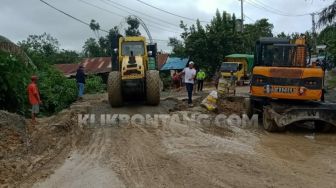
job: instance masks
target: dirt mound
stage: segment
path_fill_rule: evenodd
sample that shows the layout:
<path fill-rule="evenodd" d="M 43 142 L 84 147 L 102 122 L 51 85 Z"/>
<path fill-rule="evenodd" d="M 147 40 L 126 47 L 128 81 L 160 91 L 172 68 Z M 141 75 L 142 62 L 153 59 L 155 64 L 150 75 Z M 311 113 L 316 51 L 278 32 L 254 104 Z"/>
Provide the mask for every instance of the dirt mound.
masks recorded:
<path fill-rule="evenodd" d="M 12 153 L 14 153 L 18 150 L 22 149 L 22 147 L 27 139 L 26 134 L 25 124 L 25 119 L 22 117 L 18 115 L 10 113 L 6 111 L 0 111 L 0 159 L 1 159 Z"/>
<path fill-rule="evenodd" d="M 46 164 L 58 157 L 64 158 L 66 156 L 59 156 L 63 153 L 68 153 L 64 150 L 70 150 L 71 146 L 76 143 L 77 138 L 82 129 L 77 125 L 77 113 L 87 112 L 86 105 L 76 104 L 69 109 L 64 110 L 56 115 L 51 117 L 38 119 L 39 123 L 38 125 L 32 125 L 22 117 L 18 115 L 9 113 L 4 111 L 0 111 L 0 184 L 4 186 L 16 186 L 25 179 Z"/>
<path fill-rule="evenodd" d="M 219 98 L 217 101 L 217 103 L 218 113 L 229 114 L 241 114 L 246 113 L 246 110 L 244 106 L 244 99 L 241 97 L 228 97 L 224 98 Z"/>

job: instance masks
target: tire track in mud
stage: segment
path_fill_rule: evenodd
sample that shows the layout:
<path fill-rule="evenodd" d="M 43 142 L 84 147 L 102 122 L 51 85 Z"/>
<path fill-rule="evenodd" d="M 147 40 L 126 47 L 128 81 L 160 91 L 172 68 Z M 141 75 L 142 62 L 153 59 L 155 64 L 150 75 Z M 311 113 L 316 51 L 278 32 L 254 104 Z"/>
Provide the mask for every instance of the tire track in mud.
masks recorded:
<path fill-rule="evenodd" d="M 259 130 L 243 130 L 238 128 L 210 130 L 199 125 L 188 126 L 181 124 L 174 124 L 169 126 L 147 127 L 140 127 L 136 125 L 90 128 L 85 130 L 85 134 L 72 150 L 71 157 L 46 180 L 38 183 L 33 187 L 156 187 L 265 187 L 334 187 L 335 181 L 332 177 L 336 176 L 335 165 L 328 168 L 327 165 L 336 164 L 334 159 L 336 148 L 332 143 L 325 147 L 323 143 L 308 140 L 302 136 L 267 134 Z M 111 109 L 106 103 L 97 103 L 92 109 L 92 113 L 126 113 L 130 114 L 141 113 L 168 113 L 169 109 L 163 106 L 155 107 L 132 106 L 119 109 Z M 335 143 L 334 139 L 330 142 Z"/>

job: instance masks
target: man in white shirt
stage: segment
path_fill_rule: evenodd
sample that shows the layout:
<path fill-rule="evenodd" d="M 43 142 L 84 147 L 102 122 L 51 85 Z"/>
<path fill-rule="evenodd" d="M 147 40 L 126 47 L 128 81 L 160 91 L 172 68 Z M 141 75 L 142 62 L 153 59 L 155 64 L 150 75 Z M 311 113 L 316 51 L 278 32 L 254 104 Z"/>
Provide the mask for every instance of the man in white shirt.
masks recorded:
<path fill-rule="evenodd" d="M 192 95 L 194 82 L 196 74 L 196 70 L 194 68 L 194 62 L 190 61 L 189 64 L 189 66 L 185 68 L 184 69 L 180 74 L 184 74 L 184 80 L 188 94 L 188 103 L 189 107 L 192 107 Z"/>

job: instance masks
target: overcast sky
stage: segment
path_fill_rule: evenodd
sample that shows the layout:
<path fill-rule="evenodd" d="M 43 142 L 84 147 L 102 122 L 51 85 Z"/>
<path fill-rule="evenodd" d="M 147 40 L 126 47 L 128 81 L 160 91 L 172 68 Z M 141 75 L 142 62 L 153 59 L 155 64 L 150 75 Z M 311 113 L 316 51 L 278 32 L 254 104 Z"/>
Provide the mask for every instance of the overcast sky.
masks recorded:
<path fill-rule="evenodd" d="M 42 34 L 44 31 L 59 39 L 61 49 L 70 49 L 80 51 L 86 39 L 90 37 L 95 37 L 94 33 L 85 25 L 68 17 L 65 15 L 47 6 L 38 0 L 1 0 L 0 13 L 0 34 L 15 42 L 26 39 L 31 34 Z M 116 25 L 122 30 L 126 29 L 125 17 L 131 14 L 139 16 L 144 20 L 154 39 L 159 39 L 158 43 L 159 49 L 166 51 L 170 51 L 166 44 L 169 37 L 179 36 L 180 30 L 178 27 L 181 18 L 176 17 L 149 7 L 135 0 L 44 0 L 52 5 L 84 21 L 89 23 L 92 18 L 98 21 L 102 29 L 108 30 Z M 250 23 L 262 18 L 267 18 L 274 24 L 274 28 L 273 32 L 277 34 L 284 30 L 285 33 L 298 32 L 303 32 L 311 29 L 312 23 L 311 16 L 281 16 L 280 14 L 300 15 L 318 11 L 330 4 L 335 0 L 244 0 L 244 10 L 246 23 Z M 217 9 L 231 13 L 235 13 L 238 18 L 240 17 L 240 0 L 141 0 L 147 3 L 175 14 L 190 18 L 198 18 L 205 21 L 210 21 Z M 131 9 L 126 9 L 112 2 L 116 2 L 121 5 L 129 7 Z M 183 20 L 190 25 L 194 21 L 187 20 Z M 93 4 L 89 6 L 85 1 Z M 106 33 L 100 32 L 101 36 Z M 141 28 L 141 33 L 145 33 Z M 98 7 L 103 8 L 104 10 L 97 8 Z"/>

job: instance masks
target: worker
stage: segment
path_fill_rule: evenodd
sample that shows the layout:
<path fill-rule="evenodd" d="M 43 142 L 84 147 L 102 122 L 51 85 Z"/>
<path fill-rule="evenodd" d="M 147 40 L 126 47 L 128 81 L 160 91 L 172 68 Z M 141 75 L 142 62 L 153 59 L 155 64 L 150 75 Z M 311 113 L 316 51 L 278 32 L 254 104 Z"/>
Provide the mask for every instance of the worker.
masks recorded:
<path fill-rule="evenodd" d="M 135 56 L 134 55 L 132 50 L 130 53 L 129 62 L 129 64 L 135 64 L 136 62 Z"/>
<path fill-rule="evenodd" d="M 197 74 L 196 76 L 197 82 L 197 90 L 198 92 L 203 90 L 203 83 L 206 76 L 205 72 L 201 69 L 200 70 Z"/>
<path fill-rule="evenodd" d="M 184 69 L 179 75 L 183 74 L 184 76 L 184 80 L 186 87 L 188 95 L 188 106 L 191 107 L 193 106 L 192 101 L 192 95 L 194 83 L 195 78 L 196 74 L 196 70 L 194 68 L 194 62 L 192 61 L 190 61 L 188 67 L 184 68 Z"/>
<path fill-rule="evenodd" d="M 37 124 L 36 117 L 39 112 L 39 105 L 43 103 L 42 102 L 40 98 L 39 90 L 37 86 L 37 81 L 38 77 L 34 75 L 34 76 L 31 77 L 31 82 L 28 86 L 28 89 L 27 87 L 29 101 L 32 107 L 31 111 L 32 111 L 31 117 L 33 119 L 31 120 L 32 124 Z"/>
<path fill-rule="evenodd" d="M 179 90 L 181 83 L 181 79 L 178 72 L 176 70 L 175 73 L 174 73 L 172 78 L 174 87 L 176 90 Z"/>
<path fill-rule="evenodd" d="M 234 76 L 234 72 L 232 71 L 229 73 L 231 74 L 230 77 L 230 89 L 234 91 L 234 96 L 236 92 L 236 86 L 235 88 L 236 84 L 236 77 Z"/>
<path fill-rule="evenodd" d="M 84 91 L 85 85 L 85 79 L 84 66 L 82 65 L 81 64 L 77 70 L 76 77 L 76 79 L 78 87 L 78 100 L 82 100 L 83 98 Z"/>
<path fill-rule="evenodd" d="M 218 88 L 219 81 L 221 77 L 221 73 L 218 69 L 218 71 L 216 71 L 214 78 L 215 82 L 215 86 L 217 90 Z"/>

